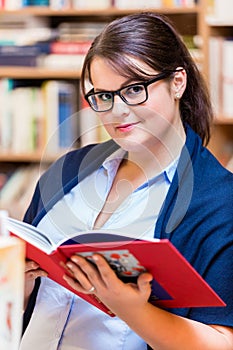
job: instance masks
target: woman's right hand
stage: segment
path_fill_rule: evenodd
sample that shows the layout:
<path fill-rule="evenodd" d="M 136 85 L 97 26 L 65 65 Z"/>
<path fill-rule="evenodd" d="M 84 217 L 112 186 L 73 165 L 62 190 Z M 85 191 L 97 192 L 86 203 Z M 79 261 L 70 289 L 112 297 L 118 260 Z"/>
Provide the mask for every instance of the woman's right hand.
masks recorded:
<path fill-rule="evenodd" d="M 41 269 L 40 268 L 40 267 L 35 261 L 29 260 L 25 262 L 25 280 L 24 299 L 24 309 L 26 308 L 29 298 L 34 288 L 35 284 L 35 279 L 39 277 L 47 277 L 47 272 Z"/>

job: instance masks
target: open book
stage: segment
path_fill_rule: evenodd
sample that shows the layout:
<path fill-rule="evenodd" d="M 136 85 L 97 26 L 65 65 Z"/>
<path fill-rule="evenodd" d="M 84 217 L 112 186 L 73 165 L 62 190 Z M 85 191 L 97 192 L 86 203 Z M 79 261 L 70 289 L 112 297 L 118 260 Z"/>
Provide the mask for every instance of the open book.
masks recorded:
<path fill-rule="evenodd" d="M 136 282 L 137 276 L 144 271 L 148 271 L 153 275 L 152 290 L 150 302 L 157 306 L 165 308 L 182 307 L 192 307 L 225 306 L 225 304 L 221 299 L 179 252 L 169 240 L 165 239 L 141 240 L 123 236 L 118 234 L 104 231 L 98 231 L 80 232 L 73 237 L 54 243 L 50 237 L 33 226 L 14 219 L 8 218 L 7 227 L 12 235 L 17 236 L 26 241 L 26 252 L 27 258 L 35 261 L 39 264 L 41 268 L 48 272 L 48 277 L 75 293 L 79 296 L 97 307 L 111 316 L 114 316 L 108 308 L 93 294 L 87 294 L 79 293 L 74 290 L 64 281 L 63 276 L 66 271 L 62 266 L 61 262 L 66 262 L 71 255 L 80 254 L 91 260 L 91 256 L 93 252 L 98 252 L 104 255 L 110 265 L 121 279 L 125 282 Z"/>

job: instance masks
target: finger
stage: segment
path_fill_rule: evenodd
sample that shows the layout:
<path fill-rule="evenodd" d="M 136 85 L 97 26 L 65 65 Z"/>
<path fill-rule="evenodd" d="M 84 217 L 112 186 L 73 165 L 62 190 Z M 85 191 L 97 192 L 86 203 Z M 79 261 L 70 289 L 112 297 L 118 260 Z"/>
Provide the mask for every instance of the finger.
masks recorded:
<path fill-rule="evenodd" d="M 71 287 L 75 290 L 81 293 L 90 294 L 94 294 L 94 293 L 96 289 L 89 283 L 89 287 L 85 289 L 79 282 L 79 281 L 67 275 L 64 275 L 63 278 L 70 286 Z"/>
<path fill-rule="evenodd" d="M 96 268 L 84 258 L 73 256 L 75 257 L 71 257 L 72 261 L 70 261 L 66 264 L 73 276 L 77 281 L 76 282 L 76 288 L 79 287 L 83 288 L 85 292 L 88 292 L 91 288 L 93 284 L 93 281 L 95 281 L 100 277 Z"/>
<path fill-rule="evenodd" d="M 35 270 L 29 270 L 29 271 L 25 273 L 25 279 L 27 280 L 31 280 L 35 279 L 39 277 L 47 277 L 48 275 L 48 273 L 46 271 L 39 269 Z"/>
<path fill-rule="evenodd" d="M 151 292 L 151 282 L 153 278 L 151 274 L 149 273 L 141 273 L 143 274 L 139 275 L 137 282 L 138 288 L 141 293 L 149 296 Z"/>
<path fill-rule="evenodd" d="M 99 254 L 94 254 L 93 257 L 94 262 L 95 262 L 98 269 L 100 275 L 106 286 L 109 287 L 114 288 L 115 284 L 113 283 L 119 284 L 119 279 L 116 274 L 109 265 L 105 258 L 101 255 Z"/>
<path fill-rule="evenodd" d="M 25 272 L 32 270 L 38 269 L 40 267 L 39 264 L 38 265 L 35 261 L 29 260 L 31 261 L 26 261 L 25 264 Z"/>

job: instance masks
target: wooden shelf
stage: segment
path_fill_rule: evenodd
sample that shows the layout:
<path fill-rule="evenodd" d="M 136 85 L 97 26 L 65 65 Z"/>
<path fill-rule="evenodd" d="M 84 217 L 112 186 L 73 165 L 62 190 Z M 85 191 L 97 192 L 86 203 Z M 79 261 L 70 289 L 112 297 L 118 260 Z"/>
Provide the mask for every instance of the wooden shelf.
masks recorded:
<path fill-rule="evenodd" d="M 55 70 L 40 67 L 26 67 L 6 66 L 1 66 L 0 69 L 0 78 L 31 79 L 76 79 L 80 78 L 80 73 L 82 73 L 78 70 L 73 69 L 67 70 Z"/>
<path fill-rule="evenodd" d="M 223 117 L 219 116 L 214 119 L 214 124 L 219 125 L 233 125 L 233 116 L 231 117 Z"/>
<path fill-rule="evenodd" d="M 196 6 L 188 7 L 181 7 L 175 6 L 177 7 L 157 8 L 131 9 L 119 9 L 112 7 L 104 9 L 95 9 L 91 10 L 87 9 L 68 9 L 54 10 L 48 7 L 41 7 L 43 6 L 37 7 L 36 6 L 30 7 L 26 7 L 21 9 L 15 10 L 1 10 L 0 15 L 24 15 L 47 16 L 79 16 L 90 17 L 99 16 L 97 17 L 104 16 L 122 16 L 131 13 L 142 11 L 149 11 L 162 13 L 167 14 L 183 14 L 190 13 L 197 14 L 200 10 L 200 6 Z"/>
<path fill-rule="evenodd" d="M 19 163 L 40 163 L 38 162 L 46 163 L 50 163 L 54 161 L 59 158 L 62 154 L 62 151 L 60 154 L 52 155 L 42 155 L 44 154 L 40 152 L 26 153 L 21 153 L 17 154 L 8 152 L 4 153 L 5 152 L 1 152 L 0 155 L 0 162 Z"/>

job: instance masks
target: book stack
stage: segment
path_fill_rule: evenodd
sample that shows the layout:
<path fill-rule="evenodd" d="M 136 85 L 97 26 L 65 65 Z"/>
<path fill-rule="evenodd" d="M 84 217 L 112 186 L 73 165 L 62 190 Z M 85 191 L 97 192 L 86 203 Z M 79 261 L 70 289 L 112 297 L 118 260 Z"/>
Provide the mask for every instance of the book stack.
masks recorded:
<path fill-rule="evenodd" d="M 57 39 L 53 42 L 51 42 L 50 49 L 48 54 L 40 57 L 38 63 L 41 67 L 45 67 L 51 69 L 61 69 L 72 70 L 78 72 L 82 67 L 85 56 L 87 52 L 90 47 L 93 40 L 101 31 L 106 24 L 102 22 L 62 22 L 57 28 Z"/>

